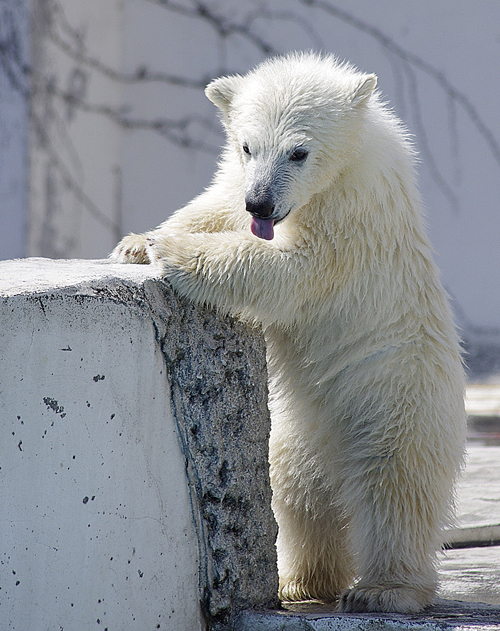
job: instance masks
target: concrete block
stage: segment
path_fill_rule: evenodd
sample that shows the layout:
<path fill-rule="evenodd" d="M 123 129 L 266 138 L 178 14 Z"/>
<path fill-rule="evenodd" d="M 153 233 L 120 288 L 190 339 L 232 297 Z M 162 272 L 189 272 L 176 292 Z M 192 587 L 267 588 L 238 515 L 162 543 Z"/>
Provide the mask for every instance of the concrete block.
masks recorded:
<path fill-rule="evenodd" d="M 190 631 L 233 628 L 234 617 L 241 609 L 276 606 L 277 582 L 275 547 L 276 525 L 271 511 L 267 456 L 269 425 L 264 342 L 258 332 L 179 299 L 150 266 L 116 265 L 103 261 L 59 261 L 30 259 L 0 262 L 0 484 L 2 500 L 0 527 L 0 595 L 2 628 L 24 631 L 101 629 Z"/>

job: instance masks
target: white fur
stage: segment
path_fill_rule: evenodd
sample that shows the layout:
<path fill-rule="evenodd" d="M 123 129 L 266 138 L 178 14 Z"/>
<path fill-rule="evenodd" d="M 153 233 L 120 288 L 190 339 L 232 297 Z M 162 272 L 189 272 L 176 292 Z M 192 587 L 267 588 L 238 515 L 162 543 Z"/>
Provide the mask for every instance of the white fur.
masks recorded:
<path fill-rule="evenodd" d="M 451 519 L 453 485 L 462 461 L 465 430 L 462 365 L 458 340 L 423 225 L 419 197 L 414 181 L 413 151 L 404 129 L 373 91 L 377 80 L 331 58 L 300 54 L 269 60 L 247 75 L 218 79 L 207 87 L 207 96 L 221 109 L 228 141 L 212 186 L 153 232 L 126 237 L 115 249 L 111 257 L 122 262 L 157 262 L 180 294 L 262 324 L 266 336 L 270 377 L 272 427 L 270 454 L 274 509 L 279 526 L 278 549 L 281 596 L 291 600 L 314 598 L 340 602 L 340 610 L 416 612 L 431 602 L 436 588 L 435 562 L 443 525 Z M 274 200 L 275 238 L 267 242 L 252 235 L 244 199 L 264 192 Z M 296 147 L 308 149 L 308 157 L 300 163 L 289 160 Z"/>

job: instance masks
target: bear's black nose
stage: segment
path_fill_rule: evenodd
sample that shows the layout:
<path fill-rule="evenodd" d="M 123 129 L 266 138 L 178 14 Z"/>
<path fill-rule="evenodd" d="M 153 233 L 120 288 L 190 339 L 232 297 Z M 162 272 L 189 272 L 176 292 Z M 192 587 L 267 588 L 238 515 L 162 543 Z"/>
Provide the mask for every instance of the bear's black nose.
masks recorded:
<path fill-rule="evenodd" d="M 251 214 L 256 217 L 264 219 L 268 218 L 273 214 L 274 210 L 274 204 L 269 196 L 264 198 L 259 198 L 255 199 L 247 198 L 246 201 L 246 210 Z"/>

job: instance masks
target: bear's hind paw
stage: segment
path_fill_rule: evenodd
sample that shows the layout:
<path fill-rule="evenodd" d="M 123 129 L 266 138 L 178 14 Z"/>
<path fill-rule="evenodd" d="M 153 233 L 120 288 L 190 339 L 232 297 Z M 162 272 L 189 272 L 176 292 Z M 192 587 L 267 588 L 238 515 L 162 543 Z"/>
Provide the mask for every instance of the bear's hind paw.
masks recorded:
<path fill-rule="evenodd" d="M 294 602 L 306 600 L 310 600 L 310 596 L 309 592 L 300 581 L 292 580 L 285 584 L 280 587 L 279 594 L 280 600 L 287 602 Z"/>
<path fill-rule="evenodd" d="M 338 607 L 339 611 L 345 613 L 364 613 L 368 612 L 405 613 L 417 613 L 430 603 L 432 596 L 431 590 L 421 590 L 405 586 L 403 587 L 381 587 L 373 586 L 361 587 L 361 586 L 345 590 L 341 595 Z"/>
<path fill-rule="evenodd" d="M 338 601 L 339 591 L 321 588 L 317 585 L 310 585 L 298 580 L 292 580 L 280 586 L 279 595 L 281 601 L 288 602 L 295 602 L 309 600 L 317 600 L 329 603 L 334 603 Z"/>

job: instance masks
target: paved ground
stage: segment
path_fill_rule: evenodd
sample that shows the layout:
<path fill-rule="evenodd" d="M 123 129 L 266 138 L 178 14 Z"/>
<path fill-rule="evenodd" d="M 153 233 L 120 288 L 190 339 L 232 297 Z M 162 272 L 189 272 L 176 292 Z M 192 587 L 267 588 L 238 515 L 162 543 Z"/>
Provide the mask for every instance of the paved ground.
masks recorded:
<path fill-rule="evenodd" d="M 500 446 L 485 446 L 470 442 L 467 449 L 467 458 L 465 471 L 458 487 L 458 499 L 457 508 L 459 525 L 465 527 L 492 524 L 500 524 Z"/>
<path fill-rule="evenodd" d="M 458 489 L 458 501 L 457 505 L 459 526 L 486 531 L 487 527 L 496 526 L 500 532 L 500 446 L 484 446 L 480 444 L 471 443 L 468 447 L 468 456 L 466 468 Z M 500 546 L 449 550 L 445 552 L 441 570 L 442 585 L 439 595 L 443 598 L 483 602 L 500 605 Z"/>
<path fill-rule="evenodd" d="M 500 545 L 444 550 L 440 574 L 441 584 L 436 605 L 423 614 L 416 616 L 365 614 L 338 615 L 329 607 L 316 603 L 307 603 L 292 605 L 280 612 L 246 612 L 238 622 L 238 631 L 500 631 Z M 475 437 L 468 447 L 467 465 L 458 489 L 458 500 L 457 505 L 459 526 L 465 529 L 465 540 L 471 537 L 470 533 L 474 533 L 474 538 L 488 538 L 492 532 L 497 536 L 500 531 L 500 445 L 488 427 L 488 436 L 481 432 L 474 432 Z M 493 433 L 500 435 L 498 418 Z"/>
<path fill-rule="evenodd" d="M 461 600 L 472 602 L 482 602 L 500 606 L 500 546 L 451 550 L 446 551 L 440 573 L 442 581 L 439 596 L 444 599 Z"/>
<path fill-rule="evenodd" d="M 250 611 L 242 613 L 236 623 L 235 630 L 240 631 L 498 631 L 500 627 L 500 608 L 480 603 L 475 604 L 441 600 L 421 615 L 379 614 L 336 614 L 323 605 L 314 603 L 297 604 L 279 611 L 267 612 Z"/>

